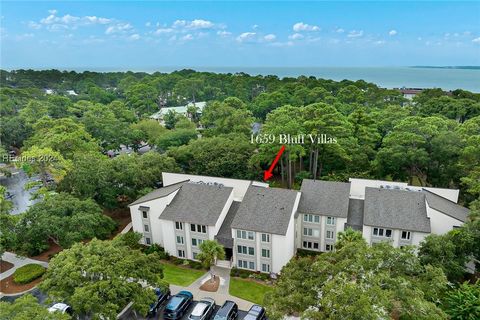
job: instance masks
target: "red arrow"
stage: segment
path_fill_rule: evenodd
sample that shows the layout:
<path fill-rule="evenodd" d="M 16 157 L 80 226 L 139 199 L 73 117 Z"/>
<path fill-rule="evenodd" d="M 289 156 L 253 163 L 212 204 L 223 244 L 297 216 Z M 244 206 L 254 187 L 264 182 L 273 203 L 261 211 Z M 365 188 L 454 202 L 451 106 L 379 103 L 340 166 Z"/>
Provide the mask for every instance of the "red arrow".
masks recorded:
<path fill-rule="evenodd" d="M 274 168 L 279 160 L 285 149 L 285 147 L 283 144 L 282 146 L 277 154 L 270 167 L 268 170 L 264 171 L 264 181 L 266 181 L 270 179 L 273 175 L 272 172 Z"/>

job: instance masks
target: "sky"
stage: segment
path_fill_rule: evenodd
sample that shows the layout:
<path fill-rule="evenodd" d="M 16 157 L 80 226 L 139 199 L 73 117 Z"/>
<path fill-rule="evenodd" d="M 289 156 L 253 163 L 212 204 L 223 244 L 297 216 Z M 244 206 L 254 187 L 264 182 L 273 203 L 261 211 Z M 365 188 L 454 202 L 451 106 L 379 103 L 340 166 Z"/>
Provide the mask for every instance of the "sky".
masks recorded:
<path fill-rule="evenodd" d="M 0 67 L 4 69 L 39 68 L 145 70 L 157 67 L 224 67 L 228 66 L 259 67 L 317 67 L 326 66 L 339 67 L 436 65 L 441 66 L 480 65 L 480 2 L 438 1 L 391 1 L 371 2 L 321 1 L 311 2 L 266 1 L 262 2 L 216 1 L 169 2 L 163 1 L 0 1 Z"/>

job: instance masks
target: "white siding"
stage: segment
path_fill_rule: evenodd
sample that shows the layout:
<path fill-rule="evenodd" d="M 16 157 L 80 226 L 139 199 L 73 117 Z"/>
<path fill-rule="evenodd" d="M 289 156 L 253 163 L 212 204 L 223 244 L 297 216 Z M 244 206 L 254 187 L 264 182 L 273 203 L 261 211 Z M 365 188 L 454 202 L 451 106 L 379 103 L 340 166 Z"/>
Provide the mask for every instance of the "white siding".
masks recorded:
<path fill-rule="evenodd" d="M 408 186 L 408 184 L 403 182 L 395 182 L 389 181 L 373 180 L 365 179 L 349 178 L 350 184 L 350 198 L 363 199 L 365 198 L 365 188 L 367 187 L 380 188 L 380 186 L 385 185 L 400 186 L 398 187 L 404 188 Z"/>
<path fill-rule="evenodd" d="M 446 233 L 451 230 L 456 226 L 458 227 L 462 225 L 462 222 L 454 218 L 432 208 L 427 205 L 427 215 L 430 219 L 431 228 L 431 232 L 435 234 L 442 234 Z"/>
<path fill-rule="evenodd" d="M 175 225 L 173 221 L 165 220 L 160 219 L 160 222 L 164 240 L 164 247 L 167 252 L 171 255 L 177 256 L 176 242 L 175 235 Z"/>
<path fill-rule="evenodd" d="M 210 232 L 208 232 L 212 235 L 212 239 L 213 239 L 213 235 L 217 235 L 220 228 L 223 223 L 226 216 L 230 208 L 233 201 L 233 192 L 232 192 L 227 200 L 227 201 L 215 225 L 212 229 L 214 229 Z M 209 228 L 210 230 L 210 225 Z"/>
<path fill-rule="evenodd" d="M 152 243 L 156 243 L 163 246 L 163 234 L 161 224 L 159 218 L 164 209 L 165 209 L 166 205 L 170 203 L 178 191 L 178 190 L 167 196 L 131 206 L 130 209 L 132 221 L 132 225 L 133 231 L 143 233 L 144 228 L 143 223 L 142 214 L 138 208 L 142 206 L 150 208 L 148 213 L 149 217 L 152 237 Z M 143 238 L 142 241 L 143 244 Z"/>

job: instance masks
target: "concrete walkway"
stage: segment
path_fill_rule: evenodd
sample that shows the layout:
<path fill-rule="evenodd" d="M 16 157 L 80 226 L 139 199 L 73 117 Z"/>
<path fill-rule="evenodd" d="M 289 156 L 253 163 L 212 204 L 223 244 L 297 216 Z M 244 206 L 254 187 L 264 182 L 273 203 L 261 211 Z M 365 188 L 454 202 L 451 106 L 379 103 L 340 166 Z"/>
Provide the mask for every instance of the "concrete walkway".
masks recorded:
<path fill-rule="evenodd" d="M 26 257 L 18 256 L 15 254 L 10 252 L 6 252 L 2 255 L 1 259 L 11 263 L 15 266 L 10 269 L 4 272 L 0 273 L 0 280 L 2 280 L 8 277 L 14 273 L 16 269 L 27 264 L 39 264 L 45 267 L 48 267 L 48 262 L 45 262 L 28 258 Z"/>
<path fill-rule="evenodd" d="M 206 281 L 210 280 L 211 277 L 210 272 L 208 272 L 187 287 L 183 287 L 174 285 L 170 285 L 170 287 L 172 294 L 176 294 L 180 291 L 185 290 L 190 291 L 194 296 L 194 300 L 198 300 L 204 297 L 210 297 L 214 299 L 217 305 L 222 305 L 226 300 L 230 300 L 236 302 L 240 310 L 244 310 L 248 311 L 253 304 L 254 303 L 229 295 L 230 273 L 230 269 L 214 266 L 213 268 L 214 274 L 220 278 L 220 284 L 217 292 L 209 292 L 200 290 L 200 286 Z"/>

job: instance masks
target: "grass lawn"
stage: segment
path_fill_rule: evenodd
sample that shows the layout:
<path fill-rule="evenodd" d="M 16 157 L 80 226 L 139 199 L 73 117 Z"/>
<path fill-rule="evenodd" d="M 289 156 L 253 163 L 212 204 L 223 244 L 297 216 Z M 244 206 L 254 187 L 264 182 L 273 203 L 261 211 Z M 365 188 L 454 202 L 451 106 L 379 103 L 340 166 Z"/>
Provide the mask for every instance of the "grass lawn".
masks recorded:
<path fill-rule="evenodd" d="M 230 284 L 229 293 L 232 295 L 257 304 L 263 304 L 264 295 L 268 292 L 273 290 L 273 287 L 266 285 L 261 284 L 257 282 L 232 277 L 230 280 Z"/>
<path fill-rule="evenodd" d="M 170 284 L 182 286 L 188 286 L 204 274 L 206 273 L 206 271 L 193 269 L 185 268 L 168 263 L 162 262 L 164 274 L 164 280 Z"/>

